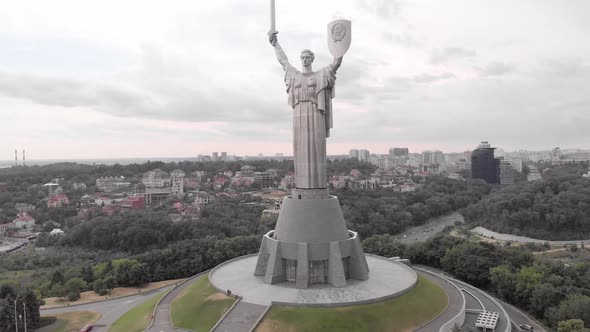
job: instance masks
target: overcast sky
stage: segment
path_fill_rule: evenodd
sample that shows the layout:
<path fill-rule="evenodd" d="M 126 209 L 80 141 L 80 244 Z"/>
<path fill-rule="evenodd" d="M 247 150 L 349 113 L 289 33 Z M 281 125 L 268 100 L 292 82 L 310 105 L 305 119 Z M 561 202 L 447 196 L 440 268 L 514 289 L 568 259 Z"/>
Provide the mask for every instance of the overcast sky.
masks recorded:
<path fill-rule="evenodd" d="M 25 148 L 30 159 L 125 157 L 187 157 L 219 151 L 240 155 L 292 153 L 291 132 L 292 111 L 287 104 L 282 70 L 266 37 L 269 29 L 269 1 L 240 0 L 192 1 L 19 1 L 4 0 L 0 16 L 0 159 L 11 159 L 15 148 Z M 475 148 L 482 139 L 504 149 L 590 148 L 590 1 L 491 0 L 487 1 L 308 0 L 277 0 L 276 19 L 279 40 L 293 64 L 299 67 L 299 50 L 309 48 L 316 52 L 315 69 L 332 62 L 327 47 L 326 24 L 336 18 L 352 19 L 352 44 L 338 72 L 334 110 L 334 128 L 328 141 L 328 154 L 347 153 L 350 148 L 368 148 L 371 152 L 385 153 L 390 146 L 406 146 L 413 152 L 431 149 L 458 151 Z"/>

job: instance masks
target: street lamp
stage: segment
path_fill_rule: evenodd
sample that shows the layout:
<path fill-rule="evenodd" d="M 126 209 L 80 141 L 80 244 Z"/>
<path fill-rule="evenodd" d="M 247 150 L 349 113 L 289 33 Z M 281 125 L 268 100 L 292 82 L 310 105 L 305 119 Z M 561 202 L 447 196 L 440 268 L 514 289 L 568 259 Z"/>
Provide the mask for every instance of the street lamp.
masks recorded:
<path fill-rule="evenodd" d="M 15 314 L 15 331 L 18 332 L 18 320 L 19 318 L 23 318 L 24 322 L 24 331 L 26 332 L 28 331 L 27 326 L 26 307 L 25 301 L 22 301 L 23 307 L 23 313 L 22 315 L 17 313 L 17 303 L 19 296 L 18 294 L 14 301 L 14 305 L 15 311 L 14 316 Z"/>

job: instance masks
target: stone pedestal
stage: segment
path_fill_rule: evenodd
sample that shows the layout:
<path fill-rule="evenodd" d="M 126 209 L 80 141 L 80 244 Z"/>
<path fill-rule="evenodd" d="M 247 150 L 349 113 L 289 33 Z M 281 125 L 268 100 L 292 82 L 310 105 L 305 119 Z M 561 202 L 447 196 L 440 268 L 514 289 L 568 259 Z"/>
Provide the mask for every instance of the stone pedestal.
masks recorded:
<path fill-rule="evenodd" d="M 264 276 L 264 282 L 271 284 L 284 281 L 295 282 L 297 288 L 306 288 L 313 284 L 328 283 L 335 287 L 342 287 L 347 285 L 346 280 L 350 278 L 360 280 L 368 279 L 368 267 L 359 237 L 356 232 L 347 230 L 337 197 L 330 196 L 327 189 L 294 189 L 292 196 L 284 197 L 275 230 L 268 233 L 263 237 L 254 275 Z"/>

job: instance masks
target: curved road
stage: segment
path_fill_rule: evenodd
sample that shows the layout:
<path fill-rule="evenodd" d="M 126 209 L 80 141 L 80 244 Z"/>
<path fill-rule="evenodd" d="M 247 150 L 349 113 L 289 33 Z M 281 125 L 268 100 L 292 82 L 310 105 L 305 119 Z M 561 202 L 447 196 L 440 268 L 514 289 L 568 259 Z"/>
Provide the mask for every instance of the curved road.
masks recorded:
<path fill-rule="evenodd" d="M 128 311 L 134 307 L 160 293 L 165 292 L 173 288 L 174 284 L 163 288 L 133 295 L 104 301 L 70 306 L 58 308 L 46 309 L 41 310 L 41 315 L 52 315 L 66 312 L 85 311 L 93 311 L 98 312 L 103 316 L 95 323 L 96 327 L 96 331 L 106 331 L 110 325 L 111 325 Z"/>
<path fill-rule="evenodd" d="M 441 287 L 442 287 L 449 297 L 449 302 L 447 307 L 444 312 L 427 324 L 416 330 L 417 331 L 421 332 L 438 331 L 440 326 L 451 320 L 454 317 L 462 310 L 462 303 L 463 301 L 461 295 L 457 289 L 447 281 L 437 276 L 419 270 L 415 270 L 418 274 L 434 282 Z"/>
<path fill-rule="evenodd" d="M 533 326 L 535 331 L 539 331 L 543 332 L 547 331 L 546 328 L 530 318 L 524 313 L 513 306 L 493 297 L 507 312 L 513 324 L 512 331 L 517 331 L 514 327 L 514 325 L 527 324 Z M 480 295 L 484 292 L 472 286 L 467 286 L 460 284 L 456 284 L 460 288 L 467 289 L 472 294 L 476 296 L 483 304 L 487 310 L 500 312 L 495 304 L 485 297 Z M 467 293 L 465 294 L 467 305 L 467 309 L 480 309 L 479 303 Z M 449 274 L 439 269 L 427 266 L 417 265 L 417 267 L 452 278 Z M 464 329 L 468 324 L 474 323 L 476 319 L 470 319 L 470 315 L 466 315 L 465 325 L 463 325 Z M 496 330 L 501 331 L 498 327 Z"/>

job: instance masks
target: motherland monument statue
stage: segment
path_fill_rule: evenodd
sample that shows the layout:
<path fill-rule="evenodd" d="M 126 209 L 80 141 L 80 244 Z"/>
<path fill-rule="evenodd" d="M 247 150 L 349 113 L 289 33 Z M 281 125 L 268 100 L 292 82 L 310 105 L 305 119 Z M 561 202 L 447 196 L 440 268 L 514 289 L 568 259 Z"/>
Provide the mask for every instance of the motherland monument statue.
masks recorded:
<path fill-rule="evenodd" d="M 300 56 L 303 69 L 299 70 L 290 64 L 285 53 L 279 44 L 275 27 L 275 2 L 271 0 L 271 28 L 268 34 L 269 41 L 275 51 L 278 60 L 285 72 L 284 79 L 289 105 L 293 110 L 293 147 L 295 170 L 295 186 L 291 195 L 283 199 L 275 230 L 267 233 L 263 238 L 254 275 L 263 276 L 266 283 L 295 282 L 297 288 L 306 288 L 313 284 L 329 284 L 336 287 L 346 286 L 346 279 L 367 280 L 369 271 L 358 234 L 347 229 L 337 197 L 329 195 L 327 176 L 326 142 L 333 124 L 333 114 L 332 101 L 334 97 L 336 73 L 351 42 L 351 22 L 347 20 L 336 20 L 328 24 L 328 47 L 334 58 L 332 63 L 316 71 L 311 70 L 315 56 L 311 50 L 304 49 Z"/>

